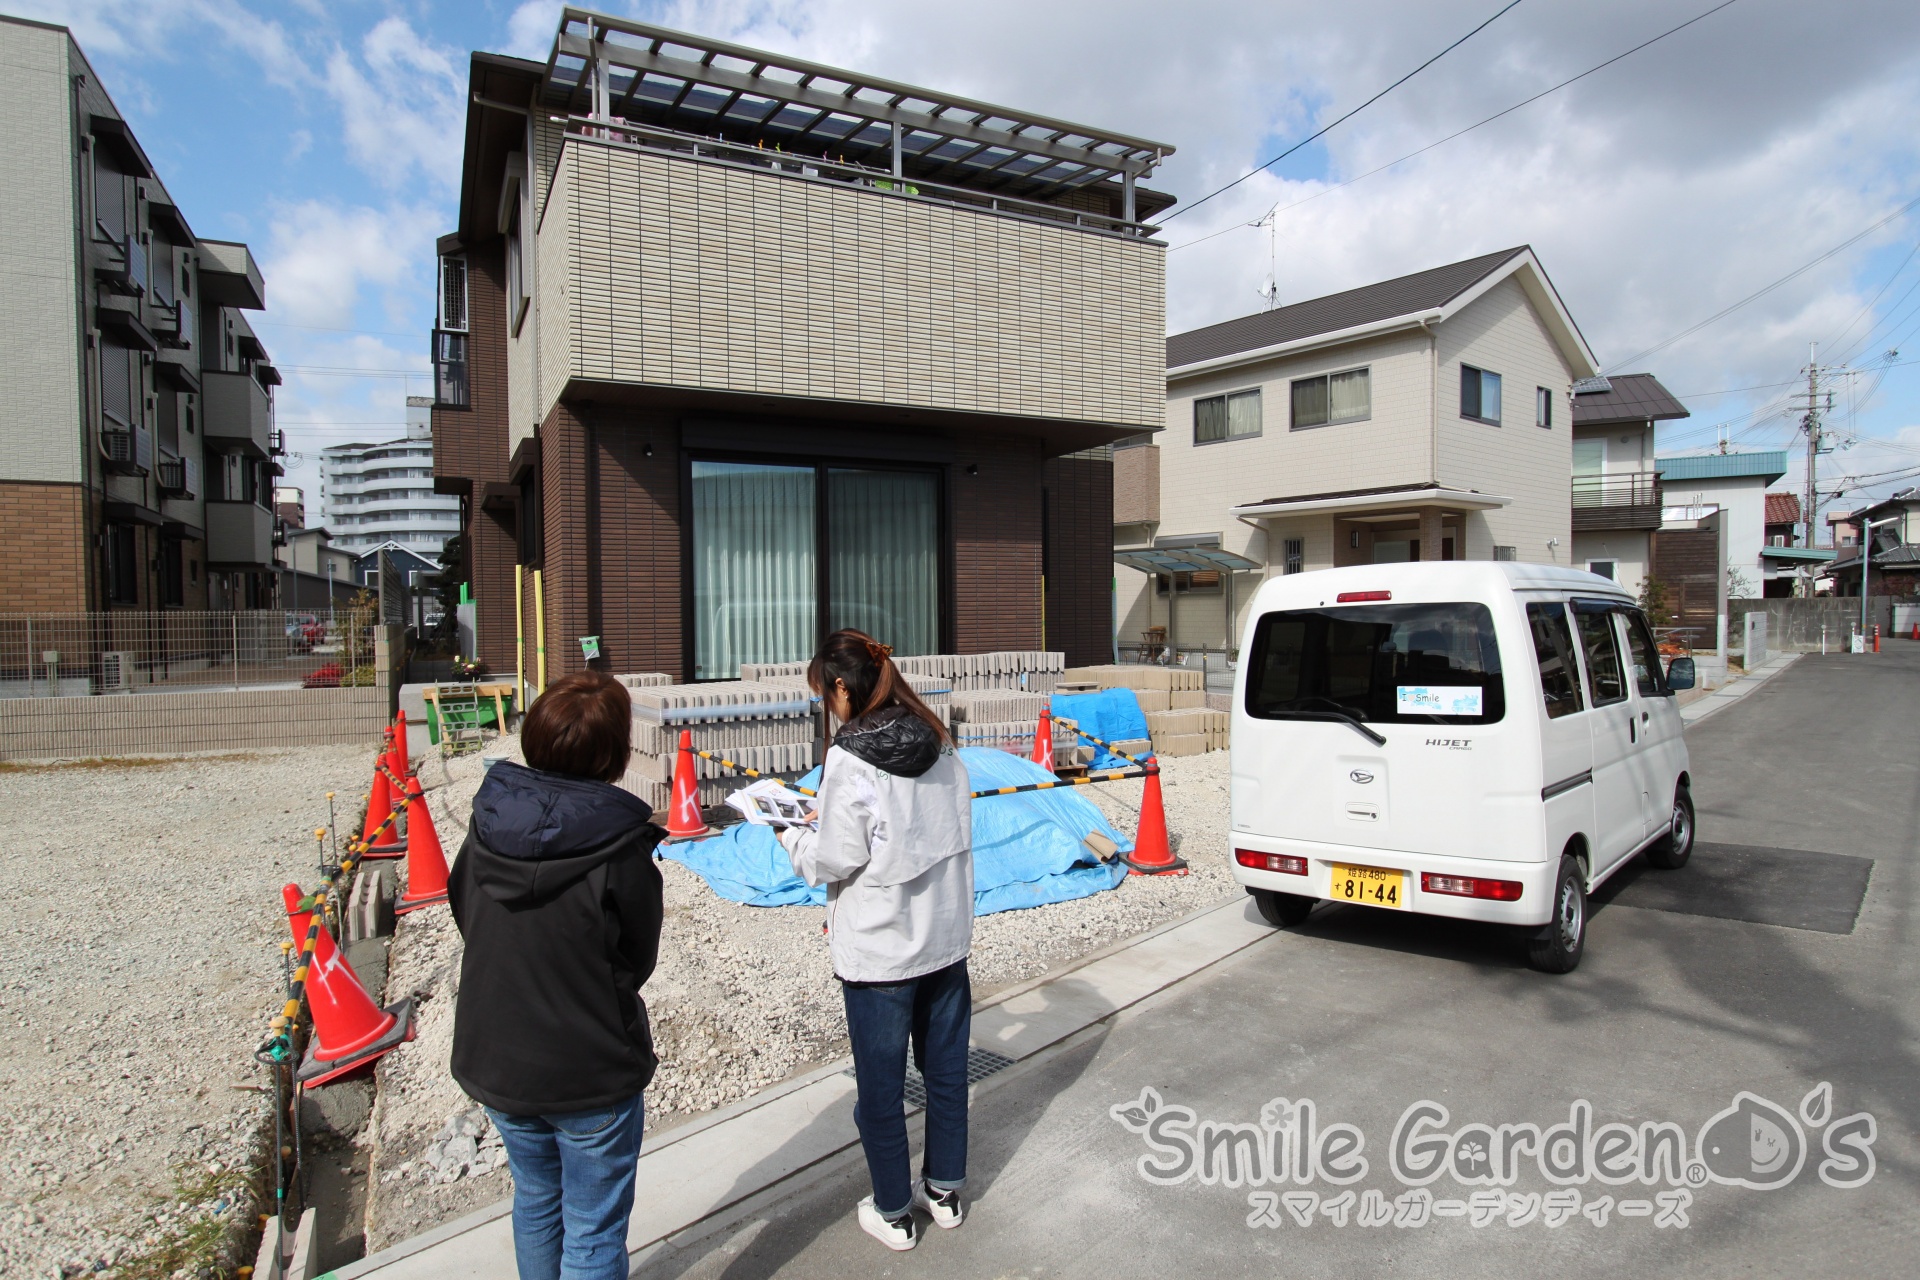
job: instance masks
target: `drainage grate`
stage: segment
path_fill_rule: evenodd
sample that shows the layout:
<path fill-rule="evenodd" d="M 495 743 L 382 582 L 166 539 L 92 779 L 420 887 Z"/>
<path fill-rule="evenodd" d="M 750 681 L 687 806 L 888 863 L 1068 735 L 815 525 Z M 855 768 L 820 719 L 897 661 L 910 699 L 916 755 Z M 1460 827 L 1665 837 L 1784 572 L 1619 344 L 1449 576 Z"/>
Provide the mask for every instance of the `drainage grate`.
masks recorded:
<path fill-rule="evenodd" d="M 966 1080 L 969 1086 L 1014 1064 L 1015 1059 L 987 1049 L 972 1047 L 968 1052 Z M 923 1078 L 909 1061 L 905 1081 L 905 1096 L 908 1107 L 923 1109 L 927 1103 Z M 854 1068 L 847 1068 L 843 1074 L 853 1078 L 856 1074 Z"/>

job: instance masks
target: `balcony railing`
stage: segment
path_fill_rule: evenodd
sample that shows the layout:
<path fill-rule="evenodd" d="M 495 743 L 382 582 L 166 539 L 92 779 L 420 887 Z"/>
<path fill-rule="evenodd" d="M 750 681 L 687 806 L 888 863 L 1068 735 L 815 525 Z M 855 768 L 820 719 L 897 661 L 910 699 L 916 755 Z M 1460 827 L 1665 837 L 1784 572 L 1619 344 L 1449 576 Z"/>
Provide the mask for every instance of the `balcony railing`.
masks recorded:
<path fill-rule="evenodd" d="M 1661 495 L 1659 475 L 1653 471 L 1576 476 L 1572 480 L 1571 504 L 1574 530 L 1657 528 L 1661 521 Z"/>
<path fill-rule="evenodd" d="M 199 489 L 199 467 L 193 458 L 179 458 L 161 459 L 156 470 L 158 487 L 166 496 L 178 498 L 192 498 Z"/>
<path fill-rule="evenodd" d="M 435 379 L 435 407 L 462 409 L 470 407 L 468 372 L 468 335 L 463 332 L 435 329 L 432 334 L 432 357 Z"/>

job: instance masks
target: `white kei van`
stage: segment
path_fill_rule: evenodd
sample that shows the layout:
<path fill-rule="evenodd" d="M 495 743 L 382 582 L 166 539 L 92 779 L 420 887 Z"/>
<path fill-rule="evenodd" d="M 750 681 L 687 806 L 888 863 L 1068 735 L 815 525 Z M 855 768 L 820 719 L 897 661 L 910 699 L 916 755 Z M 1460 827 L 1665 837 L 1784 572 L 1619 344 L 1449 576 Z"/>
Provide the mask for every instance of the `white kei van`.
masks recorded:
<path fill-rule="evenodd" d="M 1584 944 L 1588 893 L 1640 852 L 1663 869 L 1684 865 L 1695 838 L 1688 755 L 1673 692 L 1694 685 L 1693 660 L 1679 657 L 1663 671 L 1651 630 L 1632 597 L 1612 581 L 1580 571 L 1513 562 L 1416 562 L 1344 568 L 1271 578 L 1254 598 L 1233 697 L 1231 831 L 1235 875 L 1275 927 L 1298 924 L 1320 900 L 1525 926 L 1532 965 L 1561 974 L 1577 966 Z"/>

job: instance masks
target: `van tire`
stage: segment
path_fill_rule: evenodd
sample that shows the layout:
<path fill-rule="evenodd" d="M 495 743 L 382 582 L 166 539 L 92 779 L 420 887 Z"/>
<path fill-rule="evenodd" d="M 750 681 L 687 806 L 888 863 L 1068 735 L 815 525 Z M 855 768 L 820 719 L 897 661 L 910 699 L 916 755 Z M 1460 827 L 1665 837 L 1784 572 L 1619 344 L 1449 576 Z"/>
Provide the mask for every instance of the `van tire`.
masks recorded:
<path fill-rule="evenodd" d="M 1650 866 L 1665 870 L 1675 870 L 1684 866 L 1689 860 L 1695 841 L 1695 815 L 1689 789 L 1683 784 L 1676 789 L 1667 833 L 1647 849 L 1646 860 Z"/>
<path fill-rule="evenodd" d="M 1318 901 L 1314 898 L 1262 889 L 1250 888 L 1249 892 L 1253 898 L 1261 916 L 1274 928 L 1285 928 L 1295 926 L 1305 921 Z"/>
<path fill-rule="evenodd" d="M 1553 910 L 1552 917 L 1528 942 L 1528 956 L 1530 967 L 1543 972 L 1557 974 L 1569 973 L 1577 967 L 1583 954 L 1588 908 L 1584 876 L 1579 860 L 1570 855 L 1562 855 L 1551 901 Z"/>

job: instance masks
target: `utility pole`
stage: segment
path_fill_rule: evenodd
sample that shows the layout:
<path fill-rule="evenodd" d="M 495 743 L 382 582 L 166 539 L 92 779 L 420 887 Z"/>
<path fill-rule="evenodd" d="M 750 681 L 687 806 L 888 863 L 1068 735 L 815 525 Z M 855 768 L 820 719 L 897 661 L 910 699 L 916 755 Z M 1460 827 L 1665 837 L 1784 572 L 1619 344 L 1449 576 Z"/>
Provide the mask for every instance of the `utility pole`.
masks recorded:
<path fill-rule="evenodd" d="M 1819 398 L 1819 368 L 1816 357 L 1817 344 L 1809 342 L 1807 412 L 1804 423 L 1807 440 L 1805 513 L 1806 535 L 1805 547 L 1811 549 L 1817 545 L 1817 467 L 1821 430 Z M 1810 599 L 1814 594 L 1811 564 L 1802 569 L 1802 593 Z"/>

